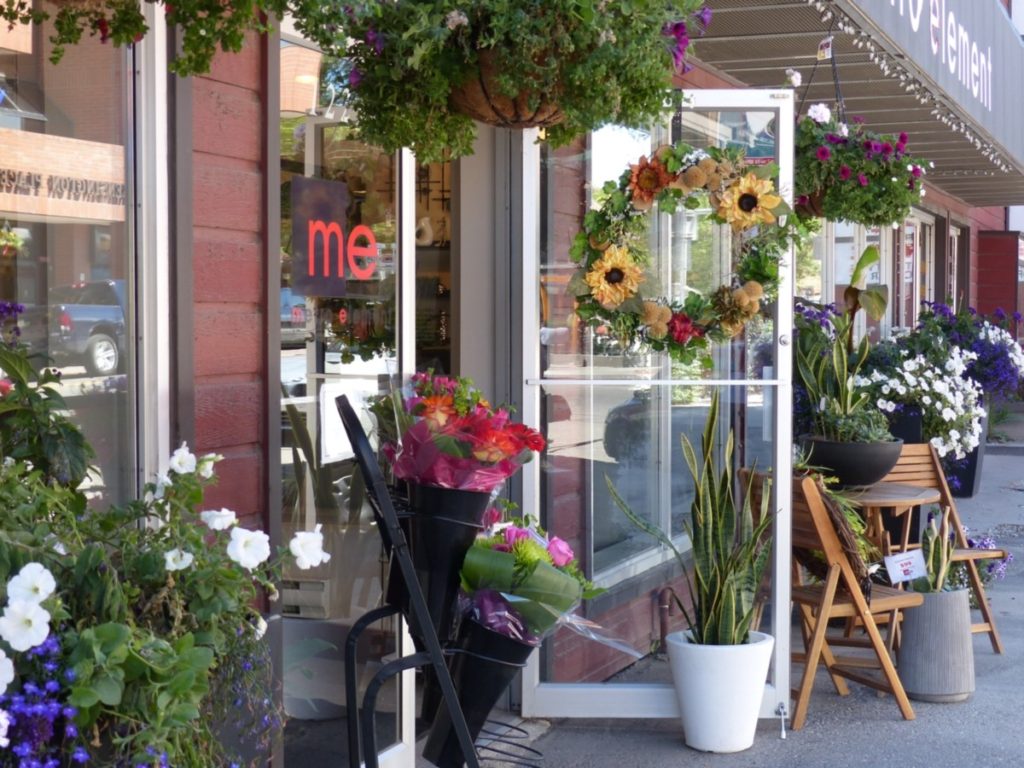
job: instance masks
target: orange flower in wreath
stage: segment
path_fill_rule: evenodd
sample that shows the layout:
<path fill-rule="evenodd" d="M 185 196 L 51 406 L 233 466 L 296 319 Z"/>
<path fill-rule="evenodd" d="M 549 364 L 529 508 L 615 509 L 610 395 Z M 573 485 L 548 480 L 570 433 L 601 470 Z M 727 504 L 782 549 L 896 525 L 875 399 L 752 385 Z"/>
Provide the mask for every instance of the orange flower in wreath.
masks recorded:
<path fill-rule="evenodd" d="M 638 164 L 630 165 L 631 173 L 628 188 L 631 194 L 632 207 L 642 211 L 651 209 L 658 194 L 672 182 L 673 177 L 662 162 L 656 157 L 648 161 L 647 156 L 642 156 Z"/>
<path fill-rule="evenodd" d="M 502 460 L 515 457 L 522 449 L 521 442 L 513 435 L 501 430 L 494 429 L 486 432 L 481 436 L 473 449 L 473 457 L 482 462 L 491 463 L 496 463 Z"/>

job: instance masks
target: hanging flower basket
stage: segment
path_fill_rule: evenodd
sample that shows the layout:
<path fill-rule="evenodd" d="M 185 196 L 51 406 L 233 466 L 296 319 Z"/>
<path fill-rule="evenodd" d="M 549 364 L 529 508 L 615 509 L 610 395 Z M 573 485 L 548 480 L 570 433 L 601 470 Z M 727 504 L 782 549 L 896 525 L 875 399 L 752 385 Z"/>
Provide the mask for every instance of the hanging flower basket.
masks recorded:
<path fill-rule="evenodd" d="M 908 137 L 905 132 L 895 135 L 878 134 L 867 129 L 859 118 L 854 118 L 851 126 L 836 118 L 825 104 L 814 104 L 798 123 L 796 135 L 794 193 L 795 212 L 803 218 L 825 218 L 836 221 L 843 220 L 873 226 L 885 226 L 904 220 L 909 214 L 912 206 L 925 195 L 923 184 L 927 163 L 910 155 L 907 150 Z"/>
<path fill-rule="evenodd" d="M 711 15 L 700 0 L 636 0 L 630 3 L 608 3 L 603 0 L 482 0 L 469 4 L 452 0 L 379 0 L 351 5 L 333 49 L 340 61 L 327 78 L 344 89 L 342 97 L 355 112 L 363 140 L 390 151 L 409 146 L 422 162 L 471 154 L 475 137 L 474 120 L 506 128 L 543 127 L 551 144 L 557 147 L 588 131 L 608 123 L 638 127 L 648 126 L 661 118 L 670 99 L 673 71 L 682 71 L 691 38 L 703 33 Z"/>
<path fill-rule="evenodd" d="M 449 100 L 452 109 L 475 120 L 498 127 L 517 129 L 534 128 L 546 128 L 563 122 L 567 118 L 556 102 L 526 87 L 513 96 L 506 96 L 498 79 L 499 68 L 495 51 L 483 50 L 478 53 L 479 66 L 465 81 L 452 89 Z"/>

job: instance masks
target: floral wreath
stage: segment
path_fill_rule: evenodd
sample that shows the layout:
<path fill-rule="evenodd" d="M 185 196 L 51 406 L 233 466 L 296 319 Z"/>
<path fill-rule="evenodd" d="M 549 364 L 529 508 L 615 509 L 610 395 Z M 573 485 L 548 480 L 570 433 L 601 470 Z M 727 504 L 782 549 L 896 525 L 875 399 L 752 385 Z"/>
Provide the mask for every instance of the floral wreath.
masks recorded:
<path fill-rule="evenodd" d="M 579 266 L 567 289 L 576 299 L 576 316 L 589 326 L 609 328 L 625 347 L 644 346 L 668 353 L 681 362 L 692 362 L 706 350 L 710 341 L 725 341 L 741 333 L 746 323 L 759 314 L 762 301 L 776 298 L 778 287 L 778 261 L 791 242 L 806 233 L 777 192 L 772 178 L 778 170 L 774 164 L 747 166 L 742 150 L 714 148 L 703 151 L 683 143 L 661 146 L 649 160 L 645 155 L 618 178 L 603 185 L 601 206 L 585 214 L 582 229 L 574 238 L 569 257 Z M 734 241 L 734 279 L 708 296 L 693 291 L 682 300 L 644 294 L 645 270 L 650 260 L 647 250 L 647 215 L 656 205 L 661 212 L 674 213 L 680 205 L 691 210 L 710 206 L 710 220 L 731 226 L 737 237 Z"/>

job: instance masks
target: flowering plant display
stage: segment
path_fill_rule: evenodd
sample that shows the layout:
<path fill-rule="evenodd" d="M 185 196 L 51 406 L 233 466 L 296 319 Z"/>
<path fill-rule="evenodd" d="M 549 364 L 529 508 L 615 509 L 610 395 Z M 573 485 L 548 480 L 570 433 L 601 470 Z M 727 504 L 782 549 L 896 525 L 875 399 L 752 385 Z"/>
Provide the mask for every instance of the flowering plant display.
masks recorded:
<path fill-rule="evenodd" d="M 644 344 L 653 349 L 668 351 L 677 361 L 688 363 L 697 359 L 712 340 L 727 340 L 739 334 L 749 320 L 759 314 L 761 302 L 777 295 L 779 254 L 802 232 L 795 223 L 780 224 L 777 218 L 790 211 L 772 184 L 773 166 L 747 166 L 741 151 L 712 148 L 704 152 L 682 143 L 659 148 L 650 159 L 642 157 L 616 181 L 608 181 L 601 191 L 601 205 L 585 214 L 582 230 L 575 236 L 569 255 L 579 267 L 567 287 L 576 300 L 576 315 L 589 326 L 607 326 L 623 345 Z M 712 220 L 732 227 L 738 259 L 733 280 L 706 297 L 694 291 L 681 300 L 659 297 L 646 288 L 655 281 L 644 271 L 648 264 L 648 214 L 656 205 L 660 212 L 673 213 L 681 205 L 689 209 L 710 206 Z"/>
<path fill-rule="evenodd" d="M 797 421 L 804 420 L 812 435 L 836 442 L 880 442 L 892 440 L 885 415 L 872 398 L 865 377 L 860 375 L 869 354 L 869 340 L 865 337 L 851 354 L 847 342 L 851 335 L 851 314 L 836 314 L 831 306 L 820 310 L 798 303 L 794 317 L 796 332 L 795 364 L 799 378 L 803 410 Z"/>
<path fill-rule="evenodd" d="M 551 0 L 541 3 L 518 0 L 480 0 L 470 3 L 453 0 L 375 0 L 348 5 L 335 34 L 334 52 L 343 60 L 338 80 L 358 118 L 362 138 L 391 152 L 403 146 L 412 148 L 420 160 L 430 162 L 471 153 L 475 134 L 474 119 L 514 128 L 545 126 L 547 139 L 557 146 L 606 123 L 645 126 L 664 114 L 674 68 L 682 71 L 691 38 L 703 33 L 712 13 L 700 0 L 637 0 L 626 4 L 595 0 Z"/>
<path fill-rule="evenodd" d="M 533 428 L 512 421 L 510 409 L 503 407 L 493 408 L 468 378 L 439 376 L 429 372 L 415 374 L 407 391 L 398 391 L 378 398 L 370 404 L 370 409 L 377 417 L 382 451 L 390 463 L 396 478 L 438 487 L 491 492 L 546 446 L 543 436 Z"/>
<path fill-rule="evenodd" d="M 999 308 L 990 319 L 981 316 L 971 307 L 955 310 L 948 305 L 936 302 L 924 302 L 914 331 L 900 340 L 901 345 L 940 362 L 948 356 L 948 351 L 955 347 L 971 353 L 964 375 L 974 380 L 988 396 L 1012 397 L 1024 380 L 1024 350 L 1005 327 L 1011 319 Z M 1021 313 L 1013 313 L 1012 322 L 1021 323 Z"/>
<path fill-rule="evenodd" d="M 572 548 L 558 536 L 550 536 L 528 519 L 521 525 L 511 524 L 491 536 L 478 538 L 468 551 L 461 570 L 461 585 L 466 598 L 465 613 L 487 629 L 529 645 L 539 645 L 544 635 L 577 606 L 580 600 L 594 597 L 602 592 L 587 581 L 579 567 Z"/>
<path fill-rule="evenodd" d="M 940 456 L 962 459 L 979 444 L 986 411 L 982 404 L 983 390 L 974 380 L 966 376 L 968 368 L 976 360 L 976 354 L 953 347 L 944 363 L 938 364 L 921 354 L 914 354 L 893 342 L 886 342 L 875 346 L 857 383 L 868 390 L 876 405 L 883 413 L 893 415 L 909 407 L 917 408 L 921 413 L 924 439 L 932 443 Z"/>
<path fill-rule="evenodd" d="M 264 764 L 281 719 L 272 702 L 269 651 L 262 637 L 267 625 L 256 610 L 261 594 L 276 595 L 275 582 L 280 564 L 293 559 L 298 568 L 314 567 L 330 560 L 319 530 L 299 532 L 275 557 L 266 532 L 244 529 L 231 509 L 202 509 L 204 489 L 214 482 L 218 455 L 195 456 L 184 444 L 171 455 L 166 471 L 145 486 L 142 499 L 106 509 L 90 508 L 78 474 L 53 457 L 74 454 L 85 441 L 59 409 L 60 398 L 49 378 L 31 379 L 28 352 L 18 344 L 0 347 L 0 366 L 15 383 L 0 399 L 3 416 L 34 414 L 15 429 L 4 426 L 0 472 L 0 740 L 0 766 L 68 766 L 87 762 L 99 766 L 196 767 Z M 248 755 L 251 763 L 229 752 L 233 743 Z M 71 442 L 71 447 L 55 452 L 52 442 Z"/>
<path fill-rule="evenodd" d="M 854 117 L 852 126 L 840 121 L 824 103 L 811 106 L 806 115 L 798 121 L 796 133 L 794 191 L 796 213 L 802 217 L 819 217 L 884 226 L 903 220 L 909 215 L 911 206 L 924 196 L 923 178 L 930 164 L 915 158 L 907 152 L 908 135 L 902 131 L 898 136 L 879 134 L 867 129 L 860 118 Z"/>
<path fill-rule="evenodd" d="M 992 558 L 978 564 L 978 573 L 983 585 L 987 587 L 991 582 L 1001 580 L 1006 577 L 1009 565 L 1015 560 L 1012 552 L 1007 551 L 1005 558 Z M 968 548 L 979 550 L 1002 550 L 991 533 L 972 533 L 968 526 L 964 526 Z M 966 588 L 971 588 L 970 580 L 966 565 L 962 562 L 956 562 L 950 567 L 949 582 L 955 589 Z M 971 599 L 973 607 L 977 607 L 977 597 L 972 589 Z"/>
<path fill-rule="evenodd" d="M 0 229 L 0 256 L 9 257 L 15 255 L 24 245 L 24 241 L 22 237 L 8 226 Z"/>

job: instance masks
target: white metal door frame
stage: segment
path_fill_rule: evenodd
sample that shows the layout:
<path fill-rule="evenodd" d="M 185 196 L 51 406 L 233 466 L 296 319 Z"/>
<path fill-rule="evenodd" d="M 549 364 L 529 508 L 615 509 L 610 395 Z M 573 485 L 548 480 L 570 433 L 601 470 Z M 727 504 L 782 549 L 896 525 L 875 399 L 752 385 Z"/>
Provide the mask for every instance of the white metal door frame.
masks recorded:
<path fill-rule="evenodd" d="M 522 715 L 534 717 L 601 717 L 668 718 L 679 716 L 673 686 L 661 684 L 570 684 L 541 682 L 539 654 L 533 654 L 524 672 L 522 682 Z M 540 424 L 542 375 L 540 367 L 538 278 L 540 263 L 540 153 L 535 143 L 524 139 L 521 161 L 524 183 L 521 204 L 523 211 L 523 273 L 524 317 L 532 319 L 523 328 L 521 352 L 524 361 L 522 403 L 525 423 Z M 761 717 L 771 717 L 790 708 L 790 482 L 777 482 L 775 490 L 776 513 L 772 573 L 772 610 L 771 625 L 775 640 L 772 668 L 762 703 Z M 775 337 L 775 379 L 708 382 L 748 386 L 754 383 L 774 389 L 776 418 L 773 456 L 778 478 L 789 478 L 791 473 L 792 362 L 790 352 L 792 337 L 793 251 L 780 262 L 780 282 Z M 700 90 L 687 92 L 687 109 L 703 110 L 777 110 L 780 190 L 786 200 L 792 202 L 794 127 L 794 102 L 791 90 Z M 540 462 L 532 462 L 523 468 L 523 500 L 525 508 L 540 509 Z"/>

